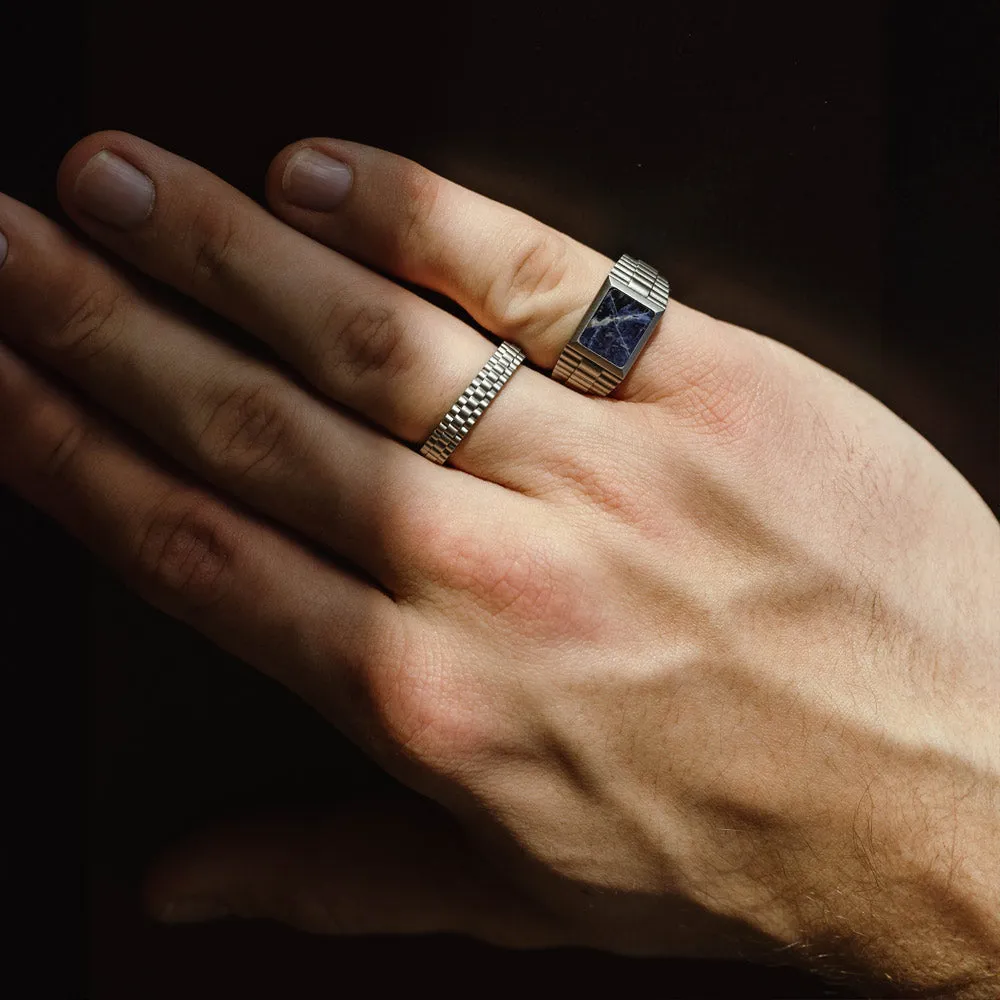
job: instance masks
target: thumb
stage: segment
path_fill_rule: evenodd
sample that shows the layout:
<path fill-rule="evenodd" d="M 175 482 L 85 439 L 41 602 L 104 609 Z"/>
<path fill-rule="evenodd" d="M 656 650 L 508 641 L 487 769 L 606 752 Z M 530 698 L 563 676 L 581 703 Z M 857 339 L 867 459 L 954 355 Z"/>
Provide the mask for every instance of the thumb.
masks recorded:
<path fill-rule="evenodd" d="M 270 918 L 316 933 L 346 934 L 458 932 L 496 944 L 517 947 L 545 947 L 567 943 L 552 916 L 501 879 L 448 814 L 432 802 L 406 799 L 355 805 L 321 821 L 282 819 L 232 824 L 200 834 L 162 857 L 147 877 L 144 895 L 150 915 L 167 923 L 185 923 L 231 916 Z"/>

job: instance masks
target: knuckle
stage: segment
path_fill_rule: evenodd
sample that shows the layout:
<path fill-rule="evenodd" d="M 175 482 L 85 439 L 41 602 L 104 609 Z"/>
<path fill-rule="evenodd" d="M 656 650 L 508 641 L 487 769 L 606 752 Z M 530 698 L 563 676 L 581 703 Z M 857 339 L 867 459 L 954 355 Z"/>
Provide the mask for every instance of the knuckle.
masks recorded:
<path fill-rule="evenodd" d="M 366 301 L 350 308 L 345 314 L 340 307 L 335 308 L 332 316 L 325 326 L 323 342 L 329 345 L 322 369 L 332 370 L 338 383 L 345 378 L 352 389 L 358 389 L 373 378 L 377 379 L 379 391 L 384 392 L 384 380 L 397 378 L 413 367 L 414 359 L 403 324 L 395 310 L 383 304 Z"/>
<path fill-rule="evenodd" d="M 72 305 L 63 320 L 57 324 L 55 331 L 45 339 L 45 345 L 64 362 L 83 364 L 91 361 L 111 347 L 120 335 L 124 326 L 127 301 L 127 293 L 113 287 L 91 285 L 71 298 Z"/>
<path fill-rule="evenodd" d="M 209 607 L 225 597 L 235 553 L 233 540 L 220 509 L 205 497 L 177 494 L 169 496 L 151 512 L 135 546 L 131 575 L 140 591 L 155 603 L 164 602 L 192 611 Z"/>
<path fill-rule="evenodd" d="M 765 358 L 756 350 L 733 352 L 727 355 L 710 349 L 690 356 L 686 363 L 675 367 L 669 379 L 670 384 L 663 397 L 670 409 L 672 419 L 696 433 L 735 444 L 760 430 L 769 432 L 773 427 L 763 417 L 770 410 L 780 410 L 782 396 Z"/>
<path fill-rule="evenodd" d="M 589 582 L 598 567 L 570 556 L 558 531 L 526 545 L 520 528 L 483 537 L 474 527 L 439 525 L 427 527 L 416 560 L 422 576 L 431 582 L 440 602 L 449 610 L 475 605 L 504 636 L 545 643 L 560 643 L 573 636 L 590 635 L 599 616 L 585 612 Z"/>
<path fill-rule="evenodd" d="M 210 197 L 204 197 L 190 216 L 186 237 L 186 244 L 189 249 L 192 279 L 195 284 L 217 283 L 226 279 L 239 231 L 233 211 Z"/>
<path fill-rule="evenodd" d="M 420 674 L 402 669 L 396 669 L 377 687 L 373 701 L 377 726 L 385 742 L 392 752 L 425 762 L 438 756 L 443 742 L 442 734 L 447 721 L 436 696 L 432 694 Z"/>
<path fill-rule="evenodd" d="M 450 670 L 434 669 L 433 665 L 423 664 L 418 668 L 389 670 L 373 692 L 377 728 L 382 742 L 390 753 L 441 773 L 459 769 L 489 741 L 486 713 L 482 707 L 482 691 L 470 691 L 459 679 L 457 667 Z"/>
<path fill-rule="evenodd" d="M 559 289 L 567 275 L 570 259 L 568 243 L 562 234 L 537 224 L 524 236 L 515 252 L 488 287 L 483 304 L 483 312 L 489 322 L 509 330 L 519 330 L 537 316 L 540 297 Z"/>
<path fill-rule="evenodd" d="M 256 385 L 241 385 L 212 402 L 197 441 L 197 453 L 211 468 L 231 481 L 244 481 L 252 477 L 273 477 L 280 471 L 285 471 L 298 451 L 291 440 L 294 418 L 285 390 L 268 382 L 262 382 Z"/>
<path fill-rule="evenodd" d="M 432 222 L 444 182 L 440 176 L 412 161 L 404 161 L 400 168 L 399 187 L 402 204 L 402 229 L 398 245 L 398 254 L 396 263 L 400 265 L 407 260 L 422 257 L 427 248 L 435 244 L 431 232 Z"/>
<path fill-rule="evenodd" d="M 43 478 L 50 480 L 63 481 L 71 478 L 70 473 L 76 458 L 80 453 L 88 434 L 87 428 L 81 424 L 73 424 L 58 436 L 54 445 L 42 458 L 40 465 L 40 472 Z"/>
<path fill-rule="evenodd" d="M 618 441 L 613 437 L 597 442 L 590 453 L 582 455 L 575 442 L 557 442 L 549 451 L 543 474 L 548 485 L 543 491 L 559 502 L 583 505 L 630 524 L 641 524 L 646 520 L 647 504 L 642 501 L 651 472 L 645 468 L 635 471 L 624 469 L 619 459 Z"/>
<path fill-rule="evenodd" d="M 698 431 L 705 431 L 719 436 L 723 434 L 730 436 L 744 427 L 747 403 L 721 371 L 712 371 L 689 385 L 679 408 L 688 426 Z"/>
<path fill-rule="evenodd" d="M 428 767 L 440 773 L 458 768 L 489 740 L 491 700 L 483 698 L 481 674 L 462 669 L 462 661 L 439 634 L 418 626 L 381 631 L 377 638 L 373 637 L 354 674 L 352 717 L 366 720 L 364 739 L 386 757 Z"/>

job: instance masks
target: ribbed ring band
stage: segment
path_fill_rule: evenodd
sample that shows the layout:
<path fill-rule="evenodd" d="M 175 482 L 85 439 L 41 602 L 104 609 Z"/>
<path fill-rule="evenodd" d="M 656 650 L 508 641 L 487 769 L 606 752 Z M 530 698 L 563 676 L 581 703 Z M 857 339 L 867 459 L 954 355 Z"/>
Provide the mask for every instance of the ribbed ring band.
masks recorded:
<path fill-rule="evenodd" d="M 524 352 L 513 343 L 503 342 L 450 409 L 420 449 L 420 453 L 436 464 L 444 464 L 525 358 Z"/>

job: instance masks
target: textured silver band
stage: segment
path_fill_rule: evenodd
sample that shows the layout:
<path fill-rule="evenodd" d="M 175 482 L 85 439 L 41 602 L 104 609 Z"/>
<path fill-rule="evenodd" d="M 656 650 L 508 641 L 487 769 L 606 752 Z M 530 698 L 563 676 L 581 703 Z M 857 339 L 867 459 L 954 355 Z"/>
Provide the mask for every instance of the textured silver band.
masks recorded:
<path fill-rule="evenodd" d="M 563 350 L 552 372 L 552 378 L 582 392 L 604 396 L 610 394 L 622 380 L 616 374 L 602 368 L 572 345 L 568 344 Z"/>
<path fill-rule="evenodd" d="M 602 366 L 576 346 L 576 337 L 583 331 L 578 331 L 562 351 L 551 374 L 552 378 L 580 391 L 604 396 L 613 391 L 623 379 L 623 375 Z M 627 255 L 622 255 L 611 270 L 610 277 L 630 291 L 641 295 L 661 309 L 665 309 L 669 298 L 669 282 L 652 267 Z"/>
<path fill-rule="evenodd" d="M 436 464 L 445 463 L 502 388 L 525 359 L 525 354 L 520 348 L 509 342 L 502 342 L 498 348 L 444 417 L 420 449 L 420 453 Z"/>

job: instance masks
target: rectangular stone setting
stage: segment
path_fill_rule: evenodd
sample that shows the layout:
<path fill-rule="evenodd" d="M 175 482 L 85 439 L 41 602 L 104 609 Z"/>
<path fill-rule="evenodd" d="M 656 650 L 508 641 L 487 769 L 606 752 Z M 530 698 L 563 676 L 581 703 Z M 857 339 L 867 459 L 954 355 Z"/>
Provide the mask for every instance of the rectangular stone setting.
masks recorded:
<path fill-rule="evenodd" d="M 578 339 L 578 343 L 619 368 L 625 368 L 654 317 L 654 312 L 617 288 L 611 286 L 601 301 L 590 320 Z"/>

